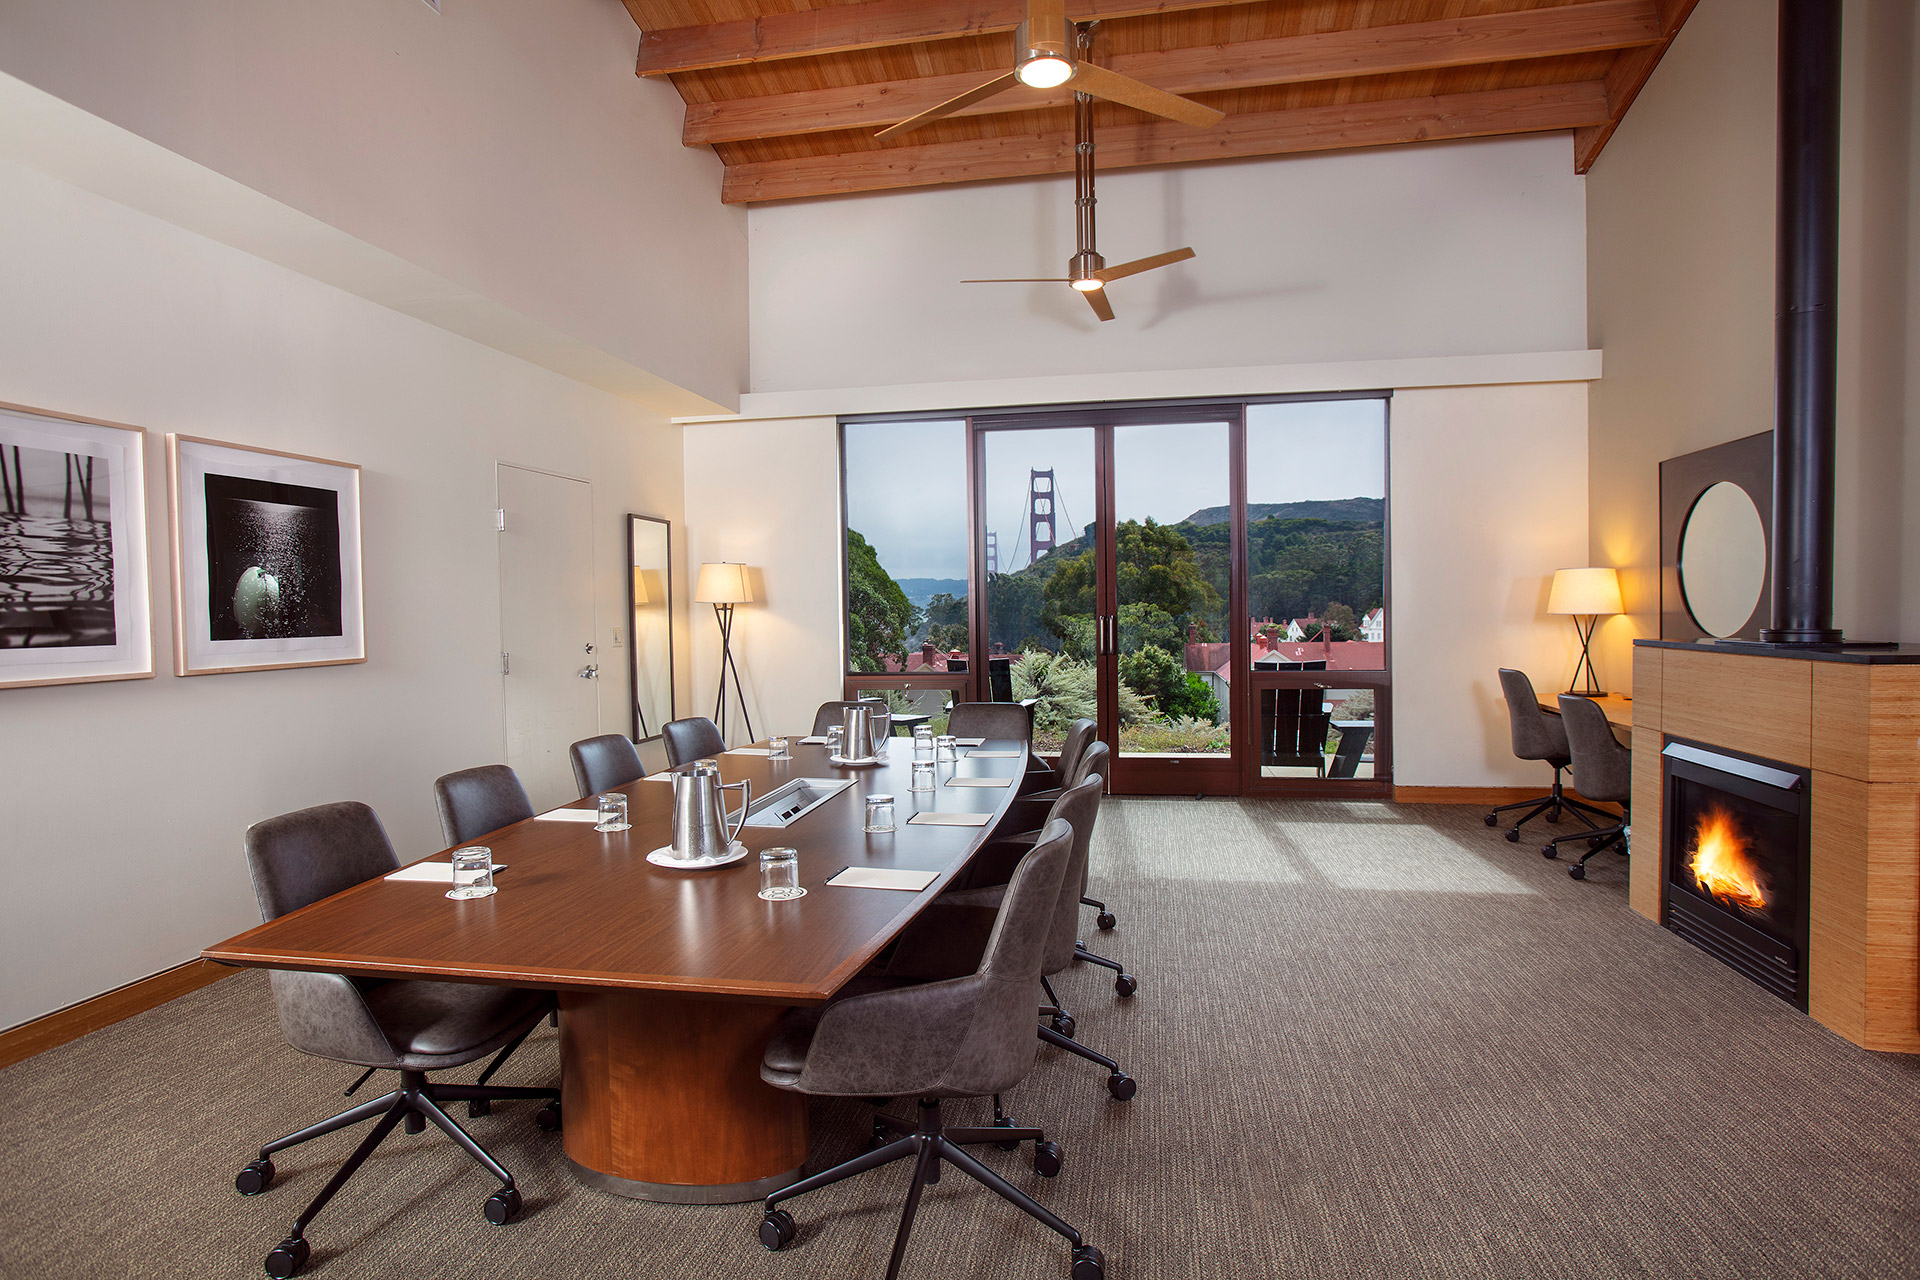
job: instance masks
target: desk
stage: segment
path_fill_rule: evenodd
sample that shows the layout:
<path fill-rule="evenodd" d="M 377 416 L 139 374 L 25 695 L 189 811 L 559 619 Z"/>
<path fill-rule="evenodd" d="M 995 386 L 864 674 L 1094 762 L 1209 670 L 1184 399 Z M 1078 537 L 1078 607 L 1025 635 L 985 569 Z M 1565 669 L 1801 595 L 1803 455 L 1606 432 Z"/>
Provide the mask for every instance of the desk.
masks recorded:
<path fill-rule="evenodd" d="M 896 749 L 884 766 L 835 769 L 821 747 L 798 744 L 790 761 L 728 752 L 718 758 L 725 781 L 750 780 L 757 795 L 796 777 L 850 777 L 854 784 L 786 829 L 747 827 L 740 836 L 751 852 L 773 845 L 797 846 L 805 898 L 777 904 L 759 900 L 757 858 L 702 872 L 654 867 L 643 856 L 671 839 L 672 786 L 660 777 L 629 783 L 631 831 L 602 834 L 586 823 L 530 819 L 481 837 L 505 866 L 494 897 L 452 902 L 439 885 L 372 880 L 205 949 L 204 958 L 232 965 L 339 972 L 362 976 L 445 979 L 556 990 L 560 999 L 564 1148 L 582 1179 L 603 1189 L 646 1199 L 692 1203 L 730 1203 L 756 1199 L 796 1179 L 807 1156 L 807 1099 L 765 1086 L 757 1072 L 766 1041 L 786 1006 L 822 1003 L 872 959 L 953 877 L 994 827 L 907 826 L 915 808 L 1004 814 L 1019 788 L 948 788 L 951 773 L 1020 779 L 1027 760 L 966 758 L 941 770 L 943 786 L 929 797 L 909 792 L 910 752 Z M 824 882 L 847 865 L 916 868 L 940 873 L 922 893 L 827 887 Z M 871 790 L 895 794 L 899 829 L 888 836 L 863 833 L 864 795 Z"/>
<path fill-rule="evenodd" d="M 1589 699 L 1601 707 L 1610 725 L 1617 730 L 1632 730 L 1632 698 L 1617 694 L 1609 694 L 1604 697 Z M 1560 714 L 1557 700 L 1539 699 L 1539 705 L 1541 709 L 1555 715 Z"/>

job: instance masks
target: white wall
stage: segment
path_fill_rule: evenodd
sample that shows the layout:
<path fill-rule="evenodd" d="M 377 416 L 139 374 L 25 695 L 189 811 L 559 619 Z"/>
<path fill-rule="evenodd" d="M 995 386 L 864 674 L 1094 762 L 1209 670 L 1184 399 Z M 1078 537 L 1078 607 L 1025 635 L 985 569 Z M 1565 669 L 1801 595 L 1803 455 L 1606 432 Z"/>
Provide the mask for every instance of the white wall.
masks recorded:
<path fill-rule="evenodd" d="M 1496 672 L 1503 666 L 1526 671 L 1543 697 L 1565 688 L 1578 653 L 1571 622 L 1544 612 L 1553 570 L 1587 563 L 1587 385 L 1570 383 L 1403 391 L 1391 402 L 1391 589 L 1389 611 L 1394 671 L 1394 774 L 1401 786 L 1537 785 L 1541 768 L 1512 757 L 1507 715 Z"/>
<path fill-rule="evenodd" d="M 159 676 L 152 680 L 0 692 L 0 884 L 0 1026 L 16 1023 L 193 957 L 200 948 L 257 922 L 239 843 L 250 821 L 313 803 L 356 797 L 376 806 L 404 857 L 440 846 L 429 784 L 441 772 L 502 758 L 497 547 L 491 527 L 497 460 L 589 477 L 594 485 L 602 652 L 624 619 L 624 512 L 666 515 L 682 533 L 679 430 L 626 402 L 1 160 L 0 164 L 0 399 L 129 423 L 149 429 L 148 505 Z M 369 663 L 359 666 L 188 678 L 172 677 L 161 437 L 167 430 L 360 462 L 362 466 Z M 624 729 L 624 667 L 602 689 L 602 729 Z"/>
<path fill-rule="evenodd" d="M 683 103 L 671 85 L 633 75 L 639 30 L 618 0 L 451 0 L 440 15 L 416 0 L 327 0 L 320 4 L 245 0 L 12 0 L 0 5 L 0 69 L 379 248 L 723 406 L 746 387 L 746 216 L 719 203 L 720 163 L 710 151 L 680 145 Z"/>
<path fill-rule="evenodd" d="M 1110 263 L 1190 245 L 1197 259 L 1111 286 L 1117 320 L 1104 323 L 1062 285 L 961 285 L 962 277 L 1060 276 L 1073 249 L 1071 180 L 1055 177 L 755 206 L 750 215 L 753 391 L 760 392 L 1047 375 L 1566 350 L 1586 346 L 1583 180 L 1574 173 L 1569 135 L 1561 134 L 1117 172 L 1099 178 L 1099 245 Z"/>
<path fill-rule="evenodd" d="M 846 619 L 842 606 L 838 428 L 834 417 L 704 424 L 684 427 L 685 506 L 690 518 L 687 553 L 690 575 L 705 561 L 734 561 L 760 570 L 756 603 L 736 608 L 732 648 L 756 733 L 808 733 L 818 704 L 841 697 Z M 718 629 L 710 606 L 694 605 L 690 616 L 693 694 L 681 715 L 711 715 L 719 673 Z M 729 693 L 730 740 L 747 741 Z"/>

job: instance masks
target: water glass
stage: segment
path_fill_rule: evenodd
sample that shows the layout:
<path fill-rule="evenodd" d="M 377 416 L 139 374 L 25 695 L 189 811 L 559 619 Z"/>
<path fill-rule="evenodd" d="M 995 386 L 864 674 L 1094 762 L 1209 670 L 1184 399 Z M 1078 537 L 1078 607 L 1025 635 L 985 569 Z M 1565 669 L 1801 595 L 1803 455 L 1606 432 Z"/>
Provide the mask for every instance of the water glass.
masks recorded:
<path fill-rule="evenodd" d="M 790 847 L 773 847 L 762 851 L 759 855 L 761 886 L 757 896 L 766 901 L 792 900 L 805 895 L 808 890 L 798 885 L 797 850 Z"/>
<path fill-rule="evenodd" d="M 956 736 L 950 735 L 939 735 L 936 741 L 935 759 L 939 763 L 957 763 L 958 757 L 958 746 Z"/>
<path fill-rule="evenodd" d="M 601 832 L 614 832 L 628 830 L 631 825 L 628 821 L 628 799 L 625 794 L 617 792 L 602 793 L 597 797 L 598 817 L 594 830 Z"/>
<path fill-rule="evenodd" d="M 915 792 L 932 792 L 936 789 L 935 762 L 931 759 L 915 760 L 912 764 L 910 791 Z"/>
<path fill-rule="evenodd" d="M 774 735 L 769 738 L 768 758 L 774 760 L 783 760 L 791 758 L 790 740 L 787 735 Z"/>
<path fill-rule="evenodd" d="M 891 794 L 873 793 L 866 796 L 864 831 L 868 833 L 890 833 L 896 831 L 894 799 Z"/>
<path fill-rule="evenodd" d="M 829 727 L 826 732 L 826 747 L 831 756 L 844 758 L 843 743 L 844 730 L 841 726 L 835 725 Z"/>
<path fill-rule="evenodd" d="M 925 725 L 919 725 L 913 731 L 913 760 L 918 761 L 931 761 L 935 759 L 935 742 L 931 729 Z"/>
<path fill-rule="evenodd" d="M 457 900 L 487 897 L 496 892 L 492 871 L 492 855 L 489 847 L 473 846 L 455 850 L 452 855 L 452 886 L 444 896 Z"/>

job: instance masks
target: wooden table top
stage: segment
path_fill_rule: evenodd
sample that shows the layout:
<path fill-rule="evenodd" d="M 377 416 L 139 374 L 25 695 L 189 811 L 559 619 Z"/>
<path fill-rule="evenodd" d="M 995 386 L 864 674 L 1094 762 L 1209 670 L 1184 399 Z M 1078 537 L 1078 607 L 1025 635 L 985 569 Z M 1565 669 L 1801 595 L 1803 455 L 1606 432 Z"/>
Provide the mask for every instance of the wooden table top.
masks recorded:
<path fill-rule="evenodd" d="M 1618 729 L 1632 729 L 1632 697 L 1616 694 L 1609 694 L 1592 700 L 1601 707 L 1610 725 Z M 1557 700 L 1539 699 L 1540 708 L 1557 716 L 1560 712 Z"/>
<path fill-rule="evenodd" d="M 203 950 L 204 958 L 227 964 L 392 977 L 433 977 L 541 988 L 621 987 L 800 1004 L 823 1001 L 856 973 L 947 884 L 994 828 L 907 824 L 915 810 L 1003 813 L 1027 765 L 1023 743 L 991 740 L 981 750 L 1022 748 L 1018 759 L 968 759 L 940 769 L 941 787 L 930 795 L 909 792 L 911 747 L 898 741 L 882 766 L 846 770 L 829 764 L 825 748 L 797 743 L 789 762 L 730 752 L 719 758 L 724 781 L 751 780 L 756 797 L 794 778 L 851 778 L 854 784 L 786 828 L 746 827 L 739 836 L 751 854 L 730 866 L 694 872 L 658 867 L 644 857 L 671 840 L 672 787 L 663 774 L 628 785 L 630 831 L 600 834 L 589 823 L 530 819 L 480 838 L 503 868 L 493 897 L 461 901 L 446 899 L 444 884 L 371 880 Z M 804 898 L 783 902 L 760 901 L 757 851 L 778 844 L 797 848 Z M 823 883 L 849 865 L 938 871 L 923 892 L 830 887 Z M 871 791 L 894 794 L 898 829 L 892 834 L 864 834 L 864 796 Z M 946 786 L 955 774 L 1014 779 L 1006 788 Z"/>

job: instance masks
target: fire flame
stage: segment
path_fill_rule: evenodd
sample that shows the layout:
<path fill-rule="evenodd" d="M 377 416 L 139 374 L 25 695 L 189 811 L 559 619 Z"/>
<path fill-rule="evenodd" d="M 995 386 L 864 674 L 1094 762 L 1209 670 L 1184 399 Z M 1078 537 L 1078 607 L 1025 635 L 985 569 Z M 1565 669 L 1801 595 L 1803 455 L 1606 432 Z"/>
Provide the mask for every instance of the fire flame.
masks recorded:
<path fill-rule="evenodd" d="M 1689 860 L 1689 868 L 1701 889 L 1713 896 L 1756 910 L 1767 906 L 1767 898 L 1755 868 L 1747 856 L 1751 843 L 1724 808 L 1709 807 L 1696 822 L 1694 849 Z"/>

